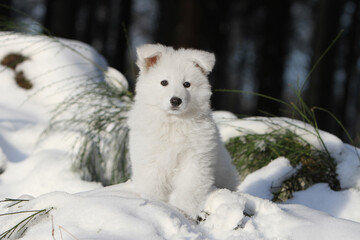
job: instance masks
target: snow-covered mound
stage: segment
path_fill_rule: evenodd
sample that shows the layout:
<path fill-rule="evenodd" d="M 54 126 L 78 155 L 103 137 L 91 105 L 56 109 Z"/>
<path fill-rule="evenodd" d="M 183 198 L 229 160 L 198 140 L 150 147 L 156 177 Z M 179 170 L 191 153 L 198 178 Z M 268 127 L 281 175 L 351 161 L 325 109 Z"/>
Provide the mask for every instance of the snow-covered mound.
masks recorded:
<path fill-rule="evenodd" d="M 337 163 L 336 170 L 342 191 L 334 191 L 326 184 L 317 184 L 303 191 L 294 193 L 294 197 L 287 202 L 304 205 L 308 207 L 328 213 L 334 216 L 360 222 L 360 210 L 355 210 L 360 203 L 360 150 L 348 144 L 343 143 L 340 139 L 333 135 L 324 131 L 320 131 L 322 140 L 330 154 Z M 296 120 L 285 118 L 268 118 L 258 117 L 238 119 L 230 113 L 224 112 L 215 112 L 214 116 L 220 129 L 220 132 L 224 141 L 237 136 L 247 134 L 262 134 L 270 132 L 278 128 L 284 128 L 289 129 L 318 149 L 324 149 L 312 126 Z M 282 181 L 290 174 L 294 171 L 288 160 L 282 157 L 271 162 L 271 163 L 247 176 L 241 184 L 238 189 L 242 192 L 248 193 L 266 199 L 272 199 L 271 186 L 279 186 Z"/>
<path fill-rule="evenodd" d="M 316 211 L 300 205 L 277 205 L 267 200 L 240 193 L 233 193 L 227 190 L 217 190 L 209 196 L 204 209 L 208 215 L 206 219 L 198 224 L 188 219 L 182 214 L 171 206 L 135 192 L 130 182 L 88 192 L 76 194 L 70 194 L 63 192 L 53 192 L 38 197 L 22 205 L 16 205 L 7 209 L 15 211 L 25 211 L 51 209 L 47 216 L 39 216 L 37 221 L 29 224 L 28 229 L 22 239 L 51 239 L 52 234 L 57 239 L 255 239 L 357 239 L 360 233 L 359 223 L 332 217 L 323 212 Z M 17 222 L 34 213 L 30 212 L 19 216 L 4 216 L 0 230 L 11 228 Z"/>
<path fill-rule="evenodd" d="M 216 190 L 208 196 L 201 214 L 203 220 L 197 223 L 183 215 L 180 211 L 169 205 L 151 198 L 138 192 L 132 185 L 131 181 L 104 188 L 100 184 L 82 181 L 78 174 L 71 170 L 72 144 L 78 139 L 56 132 L 50 134 L 43 140 L 39 142 L 39 136 L 46 127 L 51 117 L 50 110 L 70 95 L 77 91 L 92 77 L 102 82 L 106 77 L 111 86 L 121 91 L 128 87 L 121 73 L 107 66 L 106 61 L 93 49 L 87 45 L 79 42 L 40 36 L 28 36 L 6 32 L 0 34 L 0 62 L 10 53 L 22 54 L 25 58 L 14 67 L 0 65 L 0 199 L 11 198 L 18 198 L 22 201 L 10 200 L 0 202 L 0 238 L 9 236 L 13 239 L 79 239 L 357 239 L 360 234 L 360 177 L 359 160 L 356 154 L 359 150 L 341 142 L 338 138 L 328 133 L 321 133 L 327 147 L 337 162 L 337 171 L 343 190 L 335 193 L 325 184 L 317 184 L 304 191 L 295 193 L 294 198 L 283 204 L 270 203 L 271 193 L 270 188 L 273 182 L 280 181 L 292 168 L 286 158 L 275 159 L 267 166 L 247 176 L 240 185 L 238 193 L 225 190 Z M 232 113 L 217 111 L 214 115 L 224 140 L 248 132 L 264 133 L 274 126 L 286 127 L 295 131 L 316 147 L 321 148 L 317 138 L 313 135 L 311 127 L 300 122 L 284 118 L 262 119 L 257 118 L 237 119 Z M 31 89 L 20 87 L 17 75 L 20 71 L 31 83 Z"/>

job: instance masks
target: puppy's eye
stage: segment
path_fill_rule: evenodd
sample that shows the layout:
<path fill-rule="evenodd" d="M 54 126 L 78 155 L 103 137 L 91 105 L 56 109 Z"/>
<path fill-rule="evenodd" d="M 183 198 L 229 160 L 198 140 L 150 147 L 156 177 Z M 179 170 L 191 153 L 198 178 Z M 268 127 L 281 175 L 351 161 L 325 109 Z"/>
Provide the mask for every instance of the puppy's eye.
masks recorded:
<path fill-rule="evenodd" d="M 161 85 L 163 86 L 167 86 L 168 85 L 168 81 L 167 80 L 163 80 L 162 82 L 161 80 Z"/>
<path fill-rule="evenodd" d="M 188 82 L 184 82 L 183 85 L 185 88 L 188 88 L 192 85 Z"/>

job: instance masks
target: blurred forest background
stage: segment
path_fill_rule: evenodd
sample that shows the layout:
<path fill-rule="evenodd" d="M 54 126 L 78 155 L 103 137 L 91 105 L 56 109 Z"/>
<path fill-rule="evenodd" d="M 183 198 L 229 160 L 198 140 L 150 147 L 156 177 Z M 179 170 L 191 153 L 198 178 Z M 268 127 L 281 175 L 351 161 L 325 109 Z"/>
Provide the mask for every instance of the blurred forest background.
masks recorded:
<path fill-rule="evenodd" d="M 360 140 L 360 31 L 359 0 L 179 0 L 1 0 L 0 16 L 25 25 L 33 32 L 44 33 L 38 22 L 54 36 L 80 40 L 94 46 L 108 61 L 110 66 L 116 68 L 125 75 L 133 89 L 137 72 L 134 62 L 136 57 L 135 47 L 145 43 L 160 43 L 177 47 L 185 47 L 196 48 L 214 52 L 217 59 L 216 65 L 210 79 L 214 89 L 234 89 L 260 93 L 289 102 L 297 100 L 295 90 L 301 88 L 311 68 L 343 28 L 343 33 L 311 75 L 304 87 L 302 94 L 308 106 L 319 106 L 331 111 L 346 127 L 359 147 Z M 242 93 L 215 92 L 213 96 L 213 108 L 217 110 L 228 110 L 241 116 L 262 115 L 266 112 L 278 116 L 292 116 L 282 104 L 252 94 Z M 316 111 L 319 127 L 334 134 L 347 141 L 341 128 L 328 114 Z M 11 6 L 11 10 L 2 6 Z"/>

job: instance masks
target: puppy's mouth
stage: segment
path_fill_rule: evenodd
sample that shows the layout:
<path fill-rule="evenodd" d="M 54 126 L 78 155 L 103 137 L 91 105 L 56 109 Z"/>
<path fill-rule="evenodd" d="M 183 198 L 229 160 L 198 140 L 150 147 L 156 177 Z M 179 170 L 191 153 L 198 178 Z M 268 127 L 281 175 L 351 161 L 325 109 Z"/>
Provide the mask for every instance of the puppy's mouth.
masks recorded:
<path fill-rule="evenodd" d="M 180 109 L 180 107 L 176 107 L 172 106 L 171 105 L 170 110 L 175 111 L 179 111 Z"/>
<path fill-rule="evenodd" d="M 179 114 L 180 113 L 180 109 L 177 107 L 171 107 L 168 112 L 171 114 Z"/>
<path fill-rule="evenodd" d="M 168 110 L 168 113 L 176 115 L 177 114 L 183 113 L 182 112 L 182 110 L 180 106 L 174 107 L 175 106 L 171 106 Z"/>

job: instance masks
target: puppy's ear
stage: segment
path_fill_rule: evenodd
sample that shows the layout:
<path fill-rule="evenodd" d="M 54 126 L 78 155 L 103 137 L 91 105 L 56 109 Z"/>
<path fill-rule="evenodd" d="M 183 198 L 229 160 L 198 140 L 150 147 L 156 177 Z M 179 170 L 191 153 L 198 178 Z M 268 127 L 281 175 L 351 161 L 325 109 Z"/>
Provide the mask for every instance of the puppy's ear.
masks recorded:
<path fill-rule="evenodd" d="M 158 62 L 162 54 L 166 48 L 166 47 L 160 44 L 146 44 L 137 48 L 137 61 L 136 63 L 139 68 L 141 72 L 146 72 Z"/>
<path fill-rule="evenodd" d="M 215 55 L 212 53 L 204 51 L 198 50 L 190 50 L 190 59 L 194 62 L 195 66 L 195 67 L 199 68 L 204 75 L 208 75 L 212 70 L 214 66 L 215 62 Z"/>

